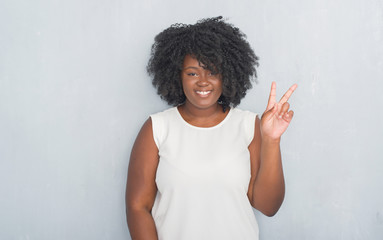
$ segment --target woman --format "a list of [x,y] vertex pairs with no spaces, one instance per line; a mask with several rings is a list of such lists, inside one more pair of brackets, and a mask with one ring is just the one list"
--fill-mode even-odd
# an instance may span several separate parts
[[226,239],[258,239],[258,227],[252,208],[253,207],[268,216],[273,216],[278,210],[283,202],[285,188],[280,149],[280,138],[294,116],[287,101],[298,85],[293,85],[280,100],[276,101],[276,83],[272,83],[268,105],[260,120],[254,113],[235,108],[251,86],[251,78],[256,76],[257,57],[245,39],[245,35],[237,28],[218,17],[199,21],[193,25],[175,24],[156,36],[148,66],[148,72],[153,78],[153,83],[161,97],[174,107],[162,112],[154,114],[146,121],[138,135],[132,150],[129,168],[126,195],[127,218],[132,240],[145,239],[176,240],[197,239],[221,240]]

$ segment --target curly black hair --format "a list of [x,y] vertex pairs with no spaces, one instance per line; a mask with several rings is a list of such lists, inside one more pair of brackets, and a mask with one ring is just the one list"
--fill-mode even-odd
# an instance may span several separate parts
[[157,93],[170,105],[176,106],[185,102],[186,98],[182,87],[181,72],[185,55],[192,55],[209,70],[213,72],[218,73],[222,76],[222,86],[223,90],[218,102],[222,105],[224,110],[230,106],[236,107],[252,86],[251,80],[257,78],[255,66],[258,66],[258,58],[250,46],[246,39],[246,35],[233,25],[225,22],[221,16],[213,18],[201,19],[195,25],[179,24],[181,23],[174,24],[157,35],[151,50],[151,56],[147,67],[147,71],[153,78],[152,83],[157,89]]

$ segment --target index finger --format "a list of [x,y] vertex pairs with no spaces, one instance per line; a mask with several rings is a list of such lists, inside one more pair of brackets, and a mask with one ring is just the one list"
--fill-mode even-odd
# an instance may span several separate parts
[[295,84],[291,86],[288,90],[282,97],[279,102],[280,103],[282,104],[288,101],[288,100],[297,87],[299,85]]

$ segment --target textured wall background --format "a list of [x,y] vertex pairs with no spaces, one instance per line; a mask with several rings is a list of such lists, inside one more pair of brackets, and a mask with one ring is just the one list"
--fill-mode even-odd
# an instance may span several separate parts
[[293,122],[282,140],[283,157],[287,187],[286,199],[279,213],[273,218],[264,217],[257,212],[262,240],[281,239],[381,239],[383,235],[383,156],[381,139],[383,135],[383,0],[316,0],[310,1],[288,0],[273,0],[201,1],[183,2],[171,0],[156,1],[110,0],[55,0],[2,0],[0,7],[0,239],[38,240],[53,239],[130,239],[125,219],[124,193],[127,169],[131,147],[140,127],[150,113],[168,108],[156,95],[145,70],[154,36],[174,22],[194,23],[201,18],[223,15],[244,31],[260,59],[258,83],[239,107],[262,113],[265,107],[271,81],[276,81],[280,96],[294,81],[300,85],[290,101],[296,113]]

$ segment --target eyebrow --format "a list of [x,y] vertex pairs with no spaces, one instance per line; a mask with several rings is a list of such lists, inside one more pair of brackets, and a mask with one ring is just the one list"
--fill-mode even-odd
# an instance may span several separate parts
[[183,68],[183,70],[190,69],[188,68],[195,69],[200,69],[198,67],[191,66]]

